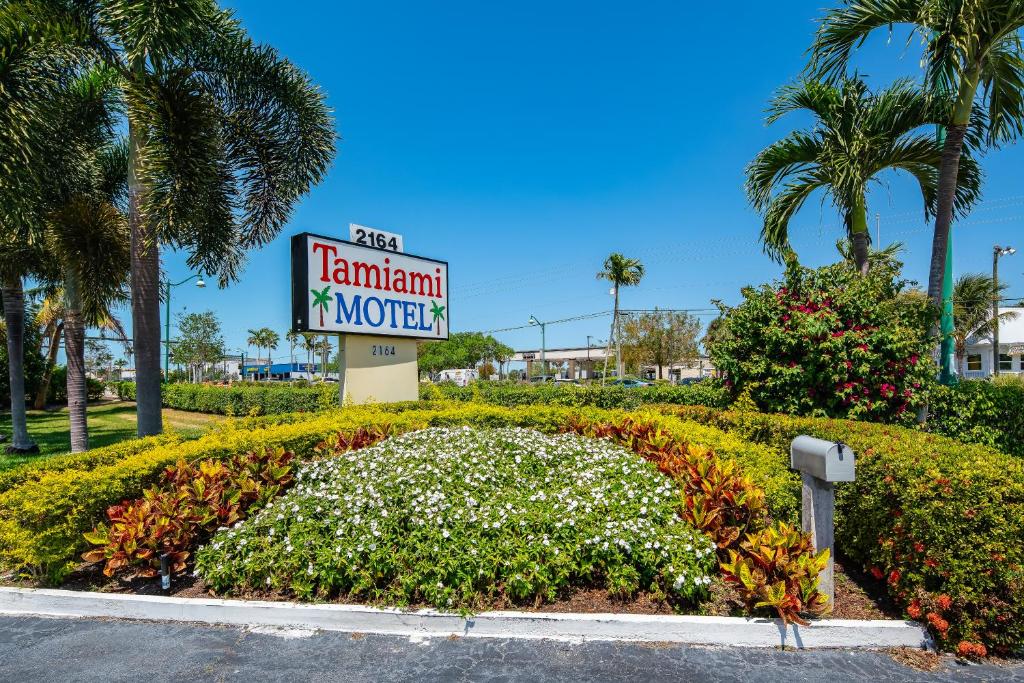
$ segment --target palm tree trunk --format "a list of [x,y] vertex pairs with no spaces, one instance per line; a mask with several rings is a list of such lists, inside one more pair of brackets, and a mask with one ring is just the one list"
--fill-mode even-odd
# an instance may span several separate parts
[[619,317],[619,286],[617,282],[615,286],[613,321],[615,334],[616,354],[616,362],[617,378],[622,379],[624,375],[621,351],[621,333]]
[[980,69],[976,68],[963,74],[960,80],[956,101],[950,124],[946,126],[946,135],[943,147],[939,175],[936,218],[929,275],[928,294],[936,306],[942,307],[942,290],[946,259],[947,248],[955,198],[960,158],[962,153],[964,140],[979,82]]
[[64,326],[64,322],[59,322],[54,325],[49,338],[49,344],[46,362],[46,368],[39,389],[37,390],[33,405],[33,409],[40,410],[45,408],[53,373],[56,366],[56,360],[59,350],[60,340],[63,334]]
[[71,451],[76,453],[88,450],[87,406],[87,384],[84,352],[85,330],[81,314],[81,296],[76,278],[70,275],[65,280],[66,309],[65,314],[65,350],[67,358],[67,391],[70,431]]
[[141,144],[138,129],[129,122],[130,155],[129,170],[129,223],[131,235],[131,296],[134,349],[136,368],[137,433],[140,437],[159,434],[162,430],[161,405],[159,263],[159,247],[152,224],[144,220],[141,212],[144,189],[139,179],[139,151]]
[[35,453],[39,450],[28,434],[25,395],[24,368],[24,323],[25,305],[21,277],[14,277],[5,282],[2,292],[6,329],[11,403],[12,433],[12,442],[6,451],[21,453]]
[[942,303],[942,287],[945,267],[947,246],[952,218],[959,163],[967,127],[966,124],[947,126],[939,174],[938,198],[935,229],[933,237],[932,255],[929,273],[928,295],[935,305],[941,307]]

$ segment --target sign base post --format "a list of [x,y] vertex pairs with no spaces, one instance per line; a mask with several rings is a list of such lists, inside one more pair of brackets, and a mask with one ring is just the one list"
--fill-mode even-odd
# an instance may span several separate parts
[[341,405],[357,405],[377,402],[384,403],[418,400],[417,342],[413,339],[356,335],[339,335],[339,355],[340,359],[339,388]]

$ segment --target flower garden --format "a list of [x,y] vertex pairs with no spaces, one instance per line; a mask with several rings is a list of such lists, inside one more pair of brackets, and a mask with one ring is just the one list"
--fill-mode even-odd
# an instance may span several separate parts
[[941,647],[969,654],[1013,654],[1024,642],[1024,563],[1019,529],[1024,528],[1024,460],[989,448],[897,426],[664,404],[631,411],[549,405],[496,406],[472,402],[419,401],[414,403],[229,419],[197,439],[151,438],[49,459],[0,473],[0,564],[28,580],[57,586],[92,576],[90,589],[134,590],[158,584],[159,556],[167,555],[177,584],[191,581],[212,594],[435,607],[466,612],[518,606],[541,609],[578,591],[603,591],[623,605],[642,595],[680,613],[709,613],[715,592],[728,591],[737,612],[779,617],[804,623],[826,612],[815,581],[825,559],[798,530],[800,479],[788,469],[788,441],[800,432],[845,441],[858,452],[857,481],[838,486],[836,538],[843,564],[863,571],[903,614],[926,623]]

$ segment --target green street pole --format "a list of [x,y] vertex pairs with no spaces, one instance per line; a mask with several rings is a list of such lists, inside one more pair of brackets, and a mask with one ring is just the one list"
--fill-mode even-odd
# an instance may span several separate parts
[[196,286],[200,288],[204,288],[205,284],[200,274],[195,274],[176,283],[172,283],[166,279],[163,284],[165,289],[165,351],[164,374],[164,382],[169,381],[169,367],[170,333],[171,293],[172,288],[182,285],[195,279],[198,279]]
[[[946,385],[955,385],[958,380],[955,364],[955,349],[954,336],[955,326],[953,304],[953,234],[951,225],[947,243],[942,291],[942,304],[940,326],[941,343],[940,350],[940,383]],[[935,127],[937,140],[941,149],[945,141],[945,128],[940,125]]]
[[170,337],[170,314],[171,286],[168,280],[165,283],[165,347],[164,382],[169,381],[169,359]]

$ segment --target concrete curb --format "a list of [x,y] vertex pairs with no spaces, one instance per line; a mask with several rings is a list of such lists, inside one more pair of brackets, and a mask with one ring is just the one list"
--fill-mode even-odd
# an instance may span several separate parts
[[0,587],[0,614],[85,618],[109,618],[155,621],[172,621],[414,636],[422,638],[455,636],[493,638],[546,639],[569,641],[639,641],[753,647],[838,648],[874,649],[905,646],[918,648],[931,647],[929,635],[918,623],[890,620],[821,620],[808,627],[785,626],[778,620],[725,617],[620,614],[536,613],[505,611],[486,612],[466,618],[429,609],[407,611],[352,605],[320,604],[128,595],[59,590]]

